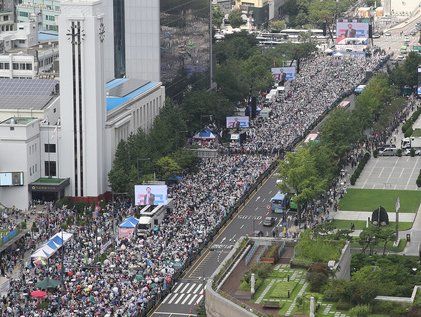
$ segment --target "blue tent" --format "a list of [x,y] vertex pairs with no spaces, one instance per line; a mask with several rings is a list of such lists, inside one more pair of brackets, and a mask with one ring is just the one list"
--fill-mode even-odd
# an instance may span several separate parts
[[135,228],[137,225],[139,221],[139,220],[132,216],[127,218],[118,226],[121,228]]
[[209,129],[205,129],[195,134],[193,138],[196,139],[215,139],[216,137],[216,135]]

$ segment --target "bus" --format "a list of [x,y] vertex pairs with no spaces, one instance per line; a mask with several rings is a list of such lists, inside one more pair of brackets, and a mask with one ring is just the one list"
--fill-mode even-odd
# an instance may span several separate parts
[[172,199],[170,197],[167,201],[167,205],[157,205],[159,206],[152,205],[148,205],[143,207],[140,212],[140,216],[138,226],[138,235],[142,236],[146,236],[150,230],[159,230],[159,227],[167,214],[167,213],[171,211],[173,207]]
[[288,200],[286,194],[284,194],[279,191],[271,198],[270,202],[271,204],[271,211],[275,213],[283,213],[287,210],[288,204]]

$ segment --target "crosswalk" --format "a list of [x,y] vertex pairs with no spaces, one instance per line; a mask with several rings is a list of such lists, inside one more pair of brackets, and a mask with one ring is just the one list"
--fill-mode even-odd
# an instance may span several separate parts
[[163,300],[162,304],[173,305],[186,305],[190,306],[193,305],[197,305],[203,300],[204,296],[204,290],[205,284],[201,283],[183,282],[179,282],[174,285],[173,291]]

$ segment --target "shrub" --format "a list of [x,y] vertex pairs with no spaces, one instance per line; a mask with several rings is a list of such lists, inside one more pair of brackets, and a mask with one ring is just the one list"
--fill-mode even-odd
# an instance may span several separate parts
[[415,150],[416,149],[412,148],[410,150],[410,155],[411,157],[415,157]]
[[408,119],[402,126],[402,133],[405,133],[407,129],[408,130],[411,126],[412,128],[413,121],[410,119]]
[[243,276],[246,278],[246,274],[250,274],[248,276],[248,281],[249,281],[251,276],[251,272],[256,274],[256,277],[263,279],[267,278],[270,274],[272,270],[272,265],[267,263],[261,263],[254,265],[251,270],[252,271],[247,273]]
[[23,223],[22,221],[20,225],[21,229],[26,229],[27,228],[27,224],[26,221],[23,221]]
[[398,149],[397,152],[397,156],[400,157],[402,156],[402,149]]
[[410,127],[405,131],[404,136],[405,137],[407,137],[405,138],[412,136],[413,132],[413,128],[411,127]]
[[378,157],[378,150],[377,149],[373,151],[373,157],[376,158]]
[[351,316],[356,317],[365,317],[369,315],[370,311],[370,307],[367,305],[360,305],[353,307],[349,312]]
[[320,272],[308,272],[306,278],[310,285],[310,290],[313,292],[319,292],[326,283],[327,283],[328,279],[328,275]]
[[369,153],[365,153],[364,157],[363,158],[359,163],[356,169],[350,178],[351,185],[354,185],[356,181],[360,175],[364,168],[371,156]]

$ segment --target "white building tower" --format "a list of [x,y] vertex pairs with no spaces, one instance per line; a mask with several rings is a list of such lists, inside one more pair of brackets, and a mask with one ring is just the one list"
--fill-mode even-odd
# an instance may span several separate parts
[[61,14],[59,18],[60,89],[61,126],[62,132],[62,144],[60,154],[62,159],[60,173],[60,177],[71,177],[70,191],[66,195],[84,197],[97,197],[106,191],[106,179],[104,161],[106,146],[104,141],[105,129],[105,95],[103,41],[105,33],[103,8],[101,0],[61,0]]

